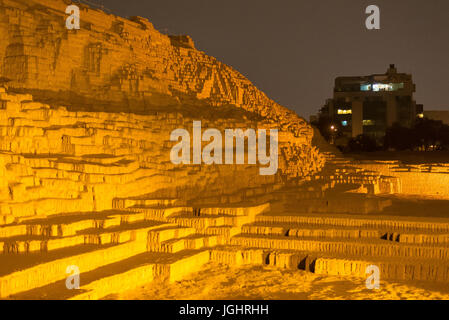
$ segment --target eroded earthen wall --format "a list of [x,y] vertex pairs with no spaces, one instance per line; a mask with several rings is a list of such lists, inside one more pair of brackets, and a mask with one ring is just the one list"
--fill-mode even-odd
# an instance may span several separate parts
[[156,111],[171,112],[179,111],[184,114],[195,115],[197,121],[208,117],[203,114],[212,106],[235,106],[262,117],[269,126],[280,130],[284,143],[281,149],[284,161],[283,166],[289,177],[305,177],[310,171],[320,170],[325,160],[312,145],[313,130],[304,120],[291,111],[279,105],[270,99],[239,72],[196,49],[192,40],[186,36],[169,36],[159,33],[147,19],[137,17],[126,19],[80,5],[81,30],[67,30],[65,23],[68,16],[65,12],[68,3],[62,0],[1,0],[0,5],[0,42],[1,76],[10,80],[9,89],[33,94],[36,100],[46,102],[53,106],[64,105],[69,111],[112,112],[123,112],[141,114],[149,114]]
[[[121,113],[89,112],[72,112],[63,107],[55,108],[33,101],[31,95],[0,93],[1,108],[0,113],[0,214],[7,220],[23,216],[43,216],[60,213],[98,211],[112,209],[114,199],[135,197],[154,193],[156,197],[178,198],[184,200],[231,195],[242,189],[282,183],[283,177],[294,173],[306,176],[318,171],[321,159],[319,151],[314,147],[295,153],[301,156],[295,158],[296,168],[287,166],[286,157],[291,156],[283,152],[279,157],[279,173],[271,176],[261,176],[258,165],[175,165],[170,160],[171,148],[177,143],[170,141],[170,133],[177,128],[185,128],[192,132],[193,119],[177,113],[155,113],[144,115]],[[270,129],[270,123],[264,120],[240,120],[233,118],[222,118],[217,120],[202,120],[203,128],[216,128],[223,131],[228,128]],[[288,131],[279,133],[280,149],[291,150],[292,146],[301,150],[303,143],[301,139],[295,140]]]

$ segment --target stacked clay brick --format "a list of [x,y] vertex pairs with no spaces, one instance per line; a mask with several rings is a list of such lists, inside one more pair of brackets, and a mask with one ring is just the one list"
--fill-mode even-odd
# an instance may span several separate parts
[[313,130],[304,120],[291,111],[279,105],[270,99],[237,71],[196,49],[189,36],[167,36],[160,33],[146,19],[135,17],[128,20],[80,5],[81,30],[67,30],[65,25],[67,4],[61,0],[6,0],[0,2],[0,57],[4,63],[0,75],[11,80],[9,87],[32,92],[36,100],[64,103],[71,110],[146,113],[156,108],[167,110],[176,106],[194,105],[202,107],[232,105],[260,115],[273,126],[289,136],[282,148],[288,175],[294,177],[303,177],[320,169],[324,163],[323,157],[311,144]]
[[[96,299],[157,280],[176,281],[210,261],[234,265],[251,264],[300,269],[317,273],[365,277],[366,266],[379,265],[383,279],[449,282],[449,219],[378,216],[393,203],[387,198],[375,196],[417,190],[402,184],[407,175],[434,176],[443,184],[447,182],[447,166],[408,168],[396,168],[397,164],[383,166],[368,164],[355,168],[350,161],[321,152],[312,144],[313,130],[303,119],[269,99],[238,72],[195,49],[193,41],[187,36],[167,36],[160,33],[144,18],[124,19],[81,5],[81,29],[70,31],[65,28],[67,2],[61,0],[0,0],[0,77],[11,79],[8,90],[0,89],[0,298]],[[170,133],[179,127],[191,131],[194,120],[201,120],[203,129],[279,129],[279,175],[261,176],[257,165],[174,165],[170,160]],[[83,291],[66,290],[67,265],[76,265],[81,269]],[[340,185],[345,192],[334,194]]]
[[[45,104],[34,102],[30,94],[10,94],[0,88],[0,100],[3,107],[0,111],[0,213],[6,223],[12,222],[15,218],[35,216],[43,217],[59,213],[99,211],[113,209],[113,199],[134,197],[158,193],[162,196],[190,200],[197,198],[218,197],[251,187],[274,185],[279,181],[279,175],[261,176],[257,165],[174,165],[170,159],[170,152],[175,143],[170,141],[170,133],[177,128],[185,128],[192,132],[193,119],[174,113],[158,113],[142,115],[119,113],[85,112],[72,112],[63,107],[53,108]],[[236,125],[240,127],[266,128],[266,122],[239,123],[235,118],[203,121],[204,128],[211,127],[221,130]]]

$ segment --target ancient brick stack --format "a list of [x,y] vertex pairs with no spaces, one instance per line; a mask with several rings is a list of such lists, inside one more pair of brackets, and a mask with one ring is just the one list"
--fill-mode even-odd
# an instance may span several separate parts
[[294,177],[304,177],[320,169],[324,163],[324,159],[312,145],[313,130],[302,118],[271,100],[239,72],[196,49],[191,38],[187,36],[170,36],[159,33],[148,20],[140,17],[126,19],[80,5],[81,28],[77,30],[67,30],[65,23],[68,16],[65,11],[68,4],[61,0],[6,0],[0,2],[0,58],[2,62],[0,76],[10,79],[9,88],[32,93],[36,100],[67,106],[69,111],[81,111],[128,112],[146,114],[153,110],[168,111],[174,109],[190,112],[192,108],[197,110],[198,117],[204,117],[203,112],[212,106],[221,107],[232,105],[260,116],[273,127],[285,132],[285,143],[282,147],[287,174]]

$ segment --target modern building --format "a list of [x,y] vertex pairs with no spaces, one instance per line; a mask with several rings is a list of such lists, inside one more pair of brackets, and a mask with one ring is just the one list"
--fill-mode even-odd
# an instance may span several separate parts
[[343,130],[343,134],[348,137],[355,137],[361,134],[367,134],[380,141],[385,135],[386,129],[397,122],[403,126],[410,127],[414,124],[417,116],[422,116],[423,110],[422,105],[417,105],[413,97],[416,87],[410,74],[398,73],[396,67],[392,63],[385,74],[376,74],[367,76],[345,77],[340,77],[336,78],[333,98],[328,100],[321,112],[321,116],[326,116],[330,118],[332,122]]
[[442,121],[444,124],[449,125],[449,111],[444,110],[430,111],[426,111],[428,110],[424,111],[424,117],[425,117],[432,120]]

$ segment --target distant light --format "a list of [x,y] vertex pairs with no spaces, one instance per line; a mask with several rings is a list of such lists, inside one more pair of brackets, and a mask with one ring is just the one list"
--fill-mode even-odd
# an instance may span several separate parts
[[377,84],[373,84],[373,91],[392,91],[393,89],[393,85],[391,84],[383,84],[375,83]]
[[424,118],[424,114],[423,113],[419,113],[421,114],[418,114],[418,117],[422,119]]
[[348,121],[344,120],[346,121],[342,121],[342,125],[345,126],[349,125],[348,124]]
[[336,127],[332,125],[331,128],[331,130],[334,130],[335,128]]
[[374,92],[383,91],[394,91],[405,88],[404,87],[404,83],[391,83],[387,84],[379,83],[378,83],[371,84],[361,84],[360,86],[360,90],[363,91],[376,91]]
[[369,84],[363,84],[365,85],[361,85],[361,91],[371,91],[371,85]]
[[352,110],[350,109],[338,109],[337,113],[340,114],[352,114]]

